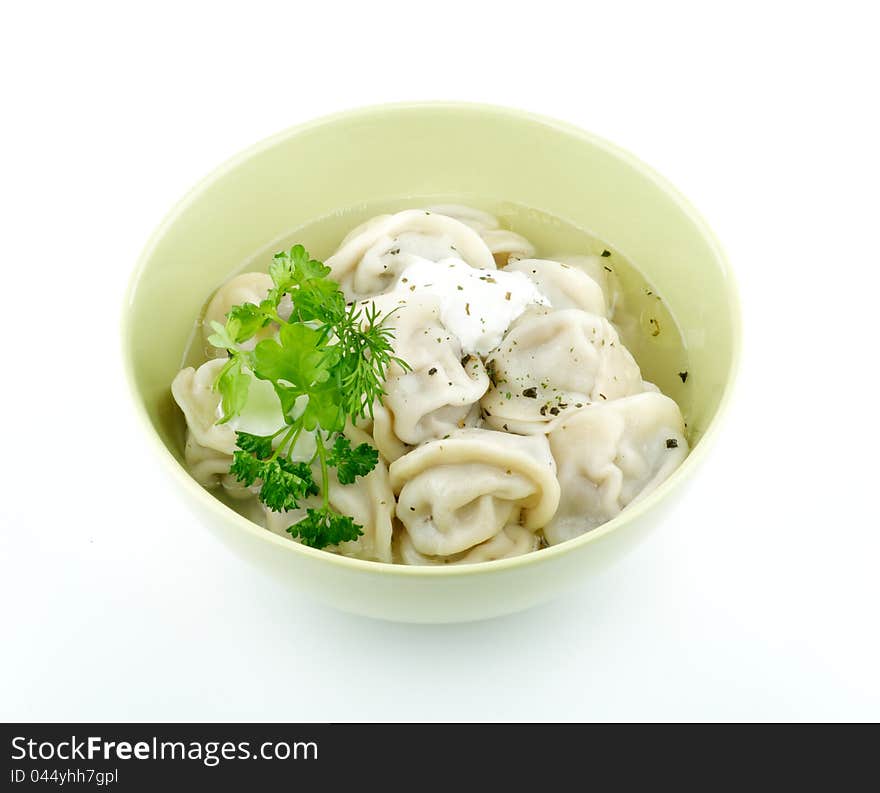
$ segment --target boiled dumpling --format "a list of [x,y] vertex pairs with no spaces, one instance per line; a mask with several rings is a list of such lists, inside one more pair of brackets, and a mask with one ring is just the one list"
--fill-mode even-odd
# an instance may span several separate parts
[[218,417],[217,411],[221,396],[213,390],[213,382],[226,360],[213,360],[207,362],[197,369],[187,368],[179,372],[172,383],[172,394],[185,416],[187,425],[184,458],[188,468],[196,480],[204,487],[211,489],[221,485],[232,497],[241,498],[252,495],[251,491],[241,486],[228,472],[235,449],[235,432],[229,424],[218,425],[214,423]]
[[523,236],[510,230],[501,228],[499,221],[495,216],[484,211],[461,205],[447,204],[428,207],[431,211],[452,217],[469,226],[479,233],[484,242],[491,252],[498,266],[503,267],[512,259],[532,257],[535,252],[534,246]]
[[453,204],[437,204],[426,207],[430,212],[451,217],[467,225],[478,232],[500,228],[500,224],[497,218],[489,212],[465,205]]
[[544,528],[545,539],[551,544],[557,544],[586,532],[612,519],[628,505],[651,492],[681,464],[688,452],[682,416],[676,402],[658,392],[647,392],[609,402],[590,405],[558,419],[551,427],[548,438],[557,465],[562,494],[558,511]]
[[[389,316],[385,324],[394,330],[393,346],[395,355],[406,361],[412,369],[406,372],[395,364],[389,367],[382,404],[391,418],[391,428],[395,437],[404,444],[415,445],[434,438],[440,438],[458,428],[476,424],[479,420],[479,400],[489,386],[489,378],[479,356],[463,356],[459,340],[448,331],[441,321],[439,300],[431,295],[414,295],[408,298],[399,293],[390,293],[371,301],[382,314]],[[379,430],[373,430],[379,450],[389,460],[400,456],[402,449],[383,433],[385,417],[379,416]]]
[[235,431],[230,424],[216,424],[221,397],[213,388],[216,378],[226,363],[226,358],[207,361],[197,369],[189,367],[180,371],[174,379],[171,387],[172,395],[184,414],[188,428],[196,443],[203,447],[220,452],[231,457],[236,448]]
[[550,257],[554,260],[583,272],[599,285],[603,293],[608,317],[613,319],[616,312],[620,307],[622,300],[620,286],[616,275],[607,257],[592,255],[561,255],[557,257]]
[[[207,340],[214,332],[211,323],[225,324],[227,314],[233,306],[249,302],[257,304],[266,298],[268,291],[274,286],[269,274],[256,272],[247,272],[234,277],[218,289],[209,303],[202,321],[202,332],[208,357],[226,358],[226,350],[214,347]],[[243,349],[252,350],[261,339],[269,337],[278,327],[272,324],[261,330],[251,339],[241,345]]]
[[535,531],[548,522],[556,510],[559,498],[559,484],[555,475],[556,468],[546,438],[542,436],[527,437],[481,429],[464,429],[452,433],[449,438],[426,443],[400,458],[390,466],[391,485],[398,498],[396,512],[416,551],[427,556],[449,556],[461,553],[491,539],[509,525],[518,524],[530,531]]
[[487,366],[493,385],[481,401],[484,419],[490,426],[507,431],[527,434],[545,432],[545,426],[563,411],[592,402],[611,400],[643,391],[645,387],[637,363],[621,343],[613,326],[605,318],[574,309],[553,310],[531,309],[513,323],[498,348],[488,357]]
[[[340,554],[361,559],[391,563],[392,518],[395,501],[390,485],[387,464],[380,458],[376,467],[365,476],[357,478],[352,484],[344,485],[339,483],[334,468],[330,469],[329,503],[341,514],[351,516],[355,522],[361,525],[363,534],[356,540],[327,548]],[[322,496],[309,496],[302,502],[300,509],[280,513],[264,508],[266,527],[275,533],[291,539],[286,529],[304,517],[306,508],[318,508],[322,503]],[[344,432],[354,446],[364,443],[370,443],[370,437],[360,429],[349,425]],[[320,467],[316,462],[313,467],[313,475],[316,482],[321,482]]]
[[495,269],[495,262],[490,251],[477,232],[462,222],[441,214],[419,209],[412,209],[368,221],[359,228],[359,232],[346,238],[343,244],[325,263],[331,270],[331,277],[337,281],[350,300],[381,294],[392,288],[401,272],[416,260],[423,259],[438,261],[452,257],[460,258],[473,267]]
[[582,270],[567,264],[551,260],[537,259],[523,259],[508,263],[505,272],[520,272],[526,275],[549,300],[553,309],[578,309],[601,316],[608,316],[608,310],[604,294],[599,284]]
[[491,538],[463,553],[450,556],[427,556],[416,550],[408,533],[403,531],[398,535],[396,546],[397,553],[402,564],[420,565],[466,564],[504,559],[522,555],[538,549],[539,545],[539,538],[537,534],[519,525],[508,525]]
[[358,427],[368,433],[371,437],[373,445],[389,464],[400,457],[408,451],[410,447],[402,441],[394,434],[393,421],[393,416],[385,406],[377,400],[372,407],[372,415],[366,417],[358,422]]
[[[256,491],[241,486],[228,472],[236,447],[236,430],[241,430],[262,435],[272,433],[284,424],[281,409],[272,386],[267,381],[251,379],[249,402],[242,414],[228,422],[219,425],[221,394],[212,387],[218,375],[226,363],[226,359],[212,359],[196,369],[189,367],[180,371],[172,383],[172,395],[185,416],[187,429],[184,453],[186,463],[199,483],[208,488],[221,484],[232,497],[242,498]],[[292,454],[293,460],[309,460],[314,453],[315,443],[312,434],[304,433],[300,437]]]
[[187,428],[184,450],[184,459],[188,469],[195,480],[206,489],[214,489],[219,486],[223,487],[227,494],[236,499],[248,498],[255,495],[255,491],[245,487],[240,483],[228,472],[232,461],[232,455],[228,454],[203,446],[197,442],[191,431]]

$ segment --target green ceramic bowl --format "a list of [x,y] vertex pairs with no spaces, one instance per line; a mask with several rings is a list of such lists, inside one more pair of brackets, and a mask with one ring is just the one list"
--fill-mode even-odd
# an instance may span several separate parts
[[[612,563],[661,522],[666,508],[705,456],[732,388],[740,346],[740,320],[734,280],[719,245],[699,215],[673,187],[635,158],[595,136],[559,122],[510,109],[455,103],[422,103],[362,109],[315,121],[286,131],[247,150],[211,174],[172,210],[145,248],[131,282],[124,314],[124,354],[135,403],[164,464],[206,524],[241,558],[298,590],[342,609],[379,618],[418,622],[448,622],[480,619],[521,610],[550,599]],[[678,471],[655,492],[598,529],[566,543],[509,560],[454,567],[407,567],[360,561],[297,545],[256,526],[227,507],[191,479],[182,463],[182,421],[170,399],[169,386],[178,369],[195,321],[210,291],[254,254],[304,223],[349,206],[381,204],[411,196],[494,196],[566,219],[622,250],[661,292],[685,338],[689,355],[689,418],[695,448]]]

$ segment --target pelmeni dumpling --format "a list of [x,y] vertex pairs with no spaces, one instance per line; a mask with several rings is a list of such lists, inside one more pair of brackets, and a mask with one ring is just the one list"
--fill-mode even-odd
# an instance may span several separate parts
[[[249,302],[257,304],[265,298],[273,283],[268,273],[246,272],[232,278],[217,290],[208,305],[202,321],[202,330],[207,356],[215,358],[226,357],[226,351],[212,346],[207,341],[208,337],[214,333],[211,323],[225,324],[227,314],[233,306]],[[259,341],[270,336],[277,328],[273,325],[258,332],[255,337],[242,344],[242,348],[252,350]]]
[[[283,424],[282,410],[272,387],[268,382],[253,378],[250,384],[248,404],[239,416],[228,422],[219,425],[221,396],[213,387],[217,376],[226,363],[226,359],[212,359],[196,369],[189,367],[180,371],[172,383],[172,395],[185,416],[187,428],[184,454],[187,465],[199,483],[210,489],[220,484],[233,497],[242,498],[254,493],[258,488],[252,490],[241,486],[228,472],[236,447],[236,431],[241,430],[259,435],[270,434]],[[295,461],[312,459],[315,448],[314,436],[303,432],[290,456]]]
[[605,296],[599,284],[582,270],[570,265],[555,261],[542,259],[521,259],[508,263],[504,272],[520,272],[526,275],[548,299],[553,309],[578,309],[601,316],[608,316],[608,308],[605,301]]
[[625,507],[654,490],[681,464],[688,452],[681,413],[675,401],[657,392],[646,392],[607,402],[590,405],[558,419],[551,426],[548,438],[557,465],[562,494],[558,511],[544,527],[545,539],[551,544],[558,544],[599,526],[619,514]]
[[398,535],[396,543],[396,552],[401,563],[412,565],[429,565],[466,564],[504,559],[522,555],[538,549],[540,542],[538,535],[522,526],[510,524],[488,540],[475,546],[464,553],[450,556],[427,556],[417,551],[408,533],[404,531]]
[[[429,295],[412,295],[406,298],[404,293],[390,293],[367,302],[374,303],[381,313],[389,316],[385,324],[394,330],[393,346],[395,355],[406,361],[412,369],[406,372],[397,365],[390,366],[384,386],[383,406],[391,417],[391,426],[395,437],[404,444],[413,445],[446,435],[458,428],[475,425],[479,420],[479,400],[489,387],[489,378],[479,356],[463,356],[459,340],[448,331],[440,318],[440,305],[437,298]],[[374,431],[377,447],[386,459],[395,459],[400,453],[400,448],[381,435],[383,415],[380,419],[380,432]]]
[[431,211],[452,217],[469,226],[479,233],[486,245],[492,253],[497,265],[502,268],[512,259],[532,257],[535,252],[534,246],[523,236],[510,230],[502,228],[497,218],[489,213],[474,208],[461,205],[447,204],[428,207]]
[[549,258],[572,267],[584,273],[594,280],[602,290],[607,308],[607,317],[613,318],[616,310],[620,307],[622,299],[620,285],[611,264],[613,260],[608,257],[592,255],[562,255]]
[[226,362],[226,358],[207,361],[197,369],[190,367],[181,370],[174,379],[171,387],[172,395],[184,414],[187,426],[195,441],[200,446],[231,456],[236,448],[235,431],[229,423],[217,424],[221,395],[213,388],[215,380]]
[[[385,462],[380,458],[375,468],[365,476],[357,478],[352,484],[344,485],[339,483],[335,469],[330,469],[329,503],[341,514],[351,516],[355,522],[361,525],[363,534],[356,540],[327,548],[343,555],[372,561],[391,562],[392,518],[395,502],[389,481],[388,468]],[[302,502],[301,509],[279,513],[264,507],[266,528],[281,536],[292,538],[286,529],[304,517],[306,508],[318,508],[322,502],[321,496],[311,496]],[[348,425],[344,433],[354,446],[371,441],[370,437],[358,428]],[[314,464],[313,470],[314,481],[321,482],[319,464]]]
[[222,485],[228,494],[236,498],[243,498],[252,495],[252,491],[242,486],[228,473],[235,447],[235,432],[229,424],[216,425],[220,395],[212,389],[217,374],[224,364],[225,360],[210,360],[197,369],[187,368],[179,372],[172,383],[172,394],[185,416],[187,425],[184,458],[188,468],[196,480],[204,487],[212,489]]
[[377,401],[373,404],[372,416],[368,416],[358,422],[357,426],[371,436],[373,445],[388,463],[393,462],[412,448],[406,444],[395,435],[393,425],[393,416],[381,402]]
[[338,282],[349,299],[359,299],[384,293],[393,287],[400,273],[417,259],[436,261],[452,257],[458,257],[473,267],[495,269],[496,265],[491,253],[477,232],[462,222],[442,214],[419,209],[412,209],[368,221],[359,228],[359,232],[346,238],[343,244],[325,263],[331,270],[331,277]]
[[253,497],[256,493],[240,483],[228,472],[233,459],[231,455],[203,446],[197,442],[191,431],[187,428],[184,450],[184,458],[188,469],[195,480],[206,489],[213,489],[220,486],[232,497],[238,499]]
[[392,488],[398,495],[397,516],[405,528],[416,551],[427,556],[449,556],[463,552],[489,540],[510,525],[519,525],[530,531],[535,531],[547,523],[556,511],[560,490],[555,474],[556,467],[546,438],[542,436],[527,437],[481,429],[465,429],[453,432],[448,438],[424,444],[395,461],[389,468]]
[[637,363],[621,343],[613,326],[605,318],[574,309],[553,310],[531,309],[513,323],[498,348],[488,358],[486,366],[494,383],[481,401],[484,419],[489,426],[511,432],[530,434],[544,432],[546,425],[562,412],[592,402],[611,400],[641,392],[645,389]]

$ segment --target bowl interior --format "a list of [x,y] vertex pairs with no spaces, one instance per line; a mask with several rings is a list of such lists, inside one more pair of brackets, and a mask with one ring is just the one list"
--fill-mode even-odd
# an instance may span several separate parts
[[738,318],[734,286],[715,240],[689,205],[654,173],[622,151],[577,129],[517,111],[471,105],[428,104],[384,107],[346,113],[285,132],[243,153],[206,179],[173,210],[148,245],[132,284],[126,315],[125,351],[136,392],[158,436],[178,461],[182,459],[182,425],[168,391],[209,292],[253,255],[305,223],[347,207],[382,204],[415,196],[490,196],[540,210],[582,228],[615,246],[660,290],[681,331],[689,355],[688,412],[690,438],[697,445],[712,422],[732,378],[738,347]]

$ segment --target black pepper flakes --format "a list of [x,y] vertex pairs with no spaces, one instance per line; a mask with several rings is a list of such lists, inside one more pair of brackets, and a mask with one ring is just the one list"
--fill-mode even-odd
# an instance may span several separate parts
[[671,438],[666,440],[666,449],[673,449],[678,447],[678,443],[677,439]]
[[611,252],[604,248],[601,254],[601,257],[606,258],[611,256]]
[[689,373],[688,371],[682,371],[684,372],[679,372],[678,375],[681,379],[682,383],[686,383],[687,379],[688,379]]
[[523,396],[529,398],[537,398],[537,387],[530,387],[523,390],[522,393]]
[[599,396],[604,400],[607,400],[607,398],[604,394],[600,393],[599,392]]
[[435,367],[431,367],[433,368],[429,369],[428,374],[431,376],[435,375],[437,371],[437,368]]

